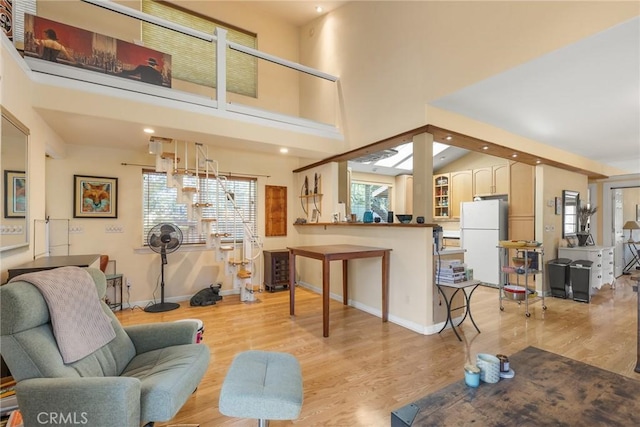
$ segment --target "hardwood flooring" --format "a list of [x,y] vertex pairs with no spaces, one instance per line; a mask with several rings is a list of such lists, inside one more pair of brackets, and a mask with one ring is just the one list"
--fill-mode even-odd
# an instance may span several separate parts
[[304,387],[304,403],[299,419],[292,421],[271,421],[270,426],[389,426],[390,412],[454,382],[463,380],[463,366],[478,353],[512,354],[530,345],[546,350],[635,379],[640,380],[640,374],[635,373],[637,336],[637,297],[627,276],[621,276],[613,289],[607,284],[592,299],[590,304],[550,297],[546,299],[547,310],[543,311],[540,302],[529,306],[531,318],[524,317],[524,306],[505,301],[505,311],[499,311],[497,290],[480,286],[472,296],[473,317],[482,332],[478,334],[468,320],[461,326],[462,343],[450,329],[434,335],[424,336],[356,309],[332,300],[330,307],[330,337],[322,337],[322,307],[320,295],[300,287],[296,291],[296,317],[289,317],[288,291],[258,294],[260,303],[241,303],[238,296],[227,296],[212,307],[190,307],[186,300],[178,310],[162,313],[146,313],[139,309],[122,311],[116,315],[124,325],[197,318],[204,322],[204,342],[211,350],[211,364],[198,389],[171,422],[155,424],[159,427],[175,424],[198,424],[202,427],[237,426],[256,426],[256,420],[225,417],[218,410],[218,399],[224,377],[233,357],[239,352],[251,349],[287,352],[296,356],[301,363]]

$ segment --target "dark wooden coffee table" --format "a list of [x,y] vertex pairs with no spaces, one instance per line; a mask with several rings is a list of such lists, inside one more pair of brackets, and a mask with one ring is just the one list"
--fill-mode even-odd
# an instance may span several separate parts
[[640,426],[640,405],[639,400],[640,380],[635,380],[552,353],[531,346],[509,357],[511,367],[516,372],[513,379],[502,379],[496,384],[483,383],[477,388],[470,388],[464,384],[462,367],[460,367],[461,380],[391,413],[391,423],[392,427],[417,426],[561,426]]

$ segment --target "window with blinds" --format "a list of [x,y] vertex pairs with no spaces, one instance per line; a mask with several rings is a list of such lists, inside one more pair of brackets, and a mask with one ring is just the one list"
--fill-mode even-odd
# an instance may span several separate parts
[[[183,187],[194,187],[200,190],[192,194],[191,205],[199,204],[202,211],[202,218],[212,218],[216,220],[217,231],[221,233],[227,233],[231,236],[223,240],[227,242],[235,241],[239,242],[243,240],[245,233],[245,225],[255,236],[257,232],[256,221],[256,193],[257,183],[256,179],[240,177],[229,177],[222,181],[222,186],[215,178],[188,176],[183,179]],[[206,234],[210,231],[206,229],[199,230],[198,220],[189,217],[189,203],[177,199],[178,192],[176,188],[167,188],[167,177],[165,173],[150,171],[143,171],[143,245],[147,245],[148,232],[158,223],[169,222],[177,225],[183,233],[183,244],[201,244],[206,242]],[[231,200],[235,202],[236,210]]]
[[37,4],[36,0],[20,0],[16,1],[13,1],[13,41],[16,43],[24,43],[24,17],[25,13],[33,15],[37,15]]
[[[142,38],[145,46],[172,55],[172,77],[189,82],[209,87],[216,87],[216,61],[215,44],[201,41],[189,36],[152,24],[142,22]],[[213,35],[216,27],[220,27],[228,31],[227,38],[231,41],[253,48],[257,48],[257,35],[237,28],[165,2],[142,0],[142,11],[151,15],[156,16],[181,25]],[[227,49],[227,91],[253,97],[257,97],[257,59],[247,54]]]

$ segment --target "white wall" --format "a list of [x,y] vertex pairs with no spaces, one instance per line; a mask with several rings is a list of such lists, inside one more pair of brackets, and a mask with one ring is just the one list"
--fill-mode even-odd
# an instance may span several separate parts
[[[106,254],[117,261],[117,270],[132,281],[130,302],[150,300],[160,272],[160,257],[148,250],[140,251],[146,236],[142,236],[142,166],[123,166],[122,163],[154,165],[154,156],[140,153],[136,150],[124,150],[74,145],[67,145],[67,157],[60,159],[46,159],[46,215],[56,219],[70,219],[71,227],[81,227],[82,232],[70,235],[70,251],[71,255],[89,253]],[[215,253],[210,250],[198,251],[180,251],[168,255],[169,264],[165,268],[165,297],[179,297],[183,299],[212,283],[222,282],[225,292],[232,288],[232,277],[225,275],[223,264],[216,261]],[[264,198],[264,185],[271,185],[292,187],[292,170],[296,167],[298,159],[286,156],[272,156],[245,152],[240,156],[238,152],[217,149],[209,151],[209,155],[218,162],[220,171],[229,171],[237,174],[264,175],[258,178],[258,194],[257,207],[259,235],[264,236],[265,211]],[[118,219],[73,218],[73,178],[74,174],[118,178]],[[272,237],[264,239],[265,249],[279,249],[291,244],[293,236],[294,209],[289,208],[287,218],[288,229],[287,237]],[[115,225],[123,228],[124,233],[106,233],[105,227]],[[287,204],[294,207],[298,201],[293,192],[289,190]],[[257,268],[256,281],[261,277],[261,268]]]
[[[340,118],[349,147],[353,149],[432,122],[433,116],[424,110],[428,102],[583,38],[638,15],[637,5],[632,2],[532,2],[352,1],[300,29],[300,62],[340,77]],[[334,105],[315,103],[316,99],[323,99],[324,94],[318,95],[303,85],[301,89],[301,110],[330,108]],[[509,147],[518,148],[512,139],[505,135],[498,140],[483,138]],[[454,119],[446,128],[481,138],[478,134],[461,131]],[[534,142],[520,139],[516,144],[524,144],[525,152]],[[567,153],[552,152],[547,155],[562,156]]]
[[[4,34],[1,34],[3,41],[0,47],[0,77],[2,84],[0,103],[20,121],[30,132],[28,144],[28,192],[29,196],[28,207],[28,219],[27,224],[30,228],[34,217],[44,217],[45,203],[44,198],[45,166],[45,142],[49,141],[53,144],[60,144],[61,140],[39,116],[31,107],[30,100],[25,94],[30,86],[29,70],[21,67],[17,52],[11,47],[7,48],[9,42]],[[0,252],[0,282],[4,282],[7,276],[6,269],[11,266],[30,261],[33,255],[31,246]],[[33,243],[33,233],[29,232],[30,240]]]

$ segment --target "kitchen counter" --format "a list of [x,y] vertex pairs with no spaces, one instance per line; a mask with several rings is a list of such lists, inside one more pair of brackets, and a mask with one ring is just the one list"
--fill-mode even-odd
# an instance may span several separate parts
[[339,222],[335,223],[329,222],[324,222],[320,223],[294,223],[295,226],[335,226],[370,227],[430,227],[432,228],[439,225],[437,224],[431,224],[423,223],[425,224],[412,223],[406,224],[397,222],[391,223],[381,223],[345,222]]
[[460,237],[460,230],[443,230],[443,236],[444,238],[459,239]]
[[[442,256],[446,255],[463,254],[464,254],[465,250],[460,248],[445,248],[438,252],[438,254]],[[436,253],[433,254],[436,255]]]

